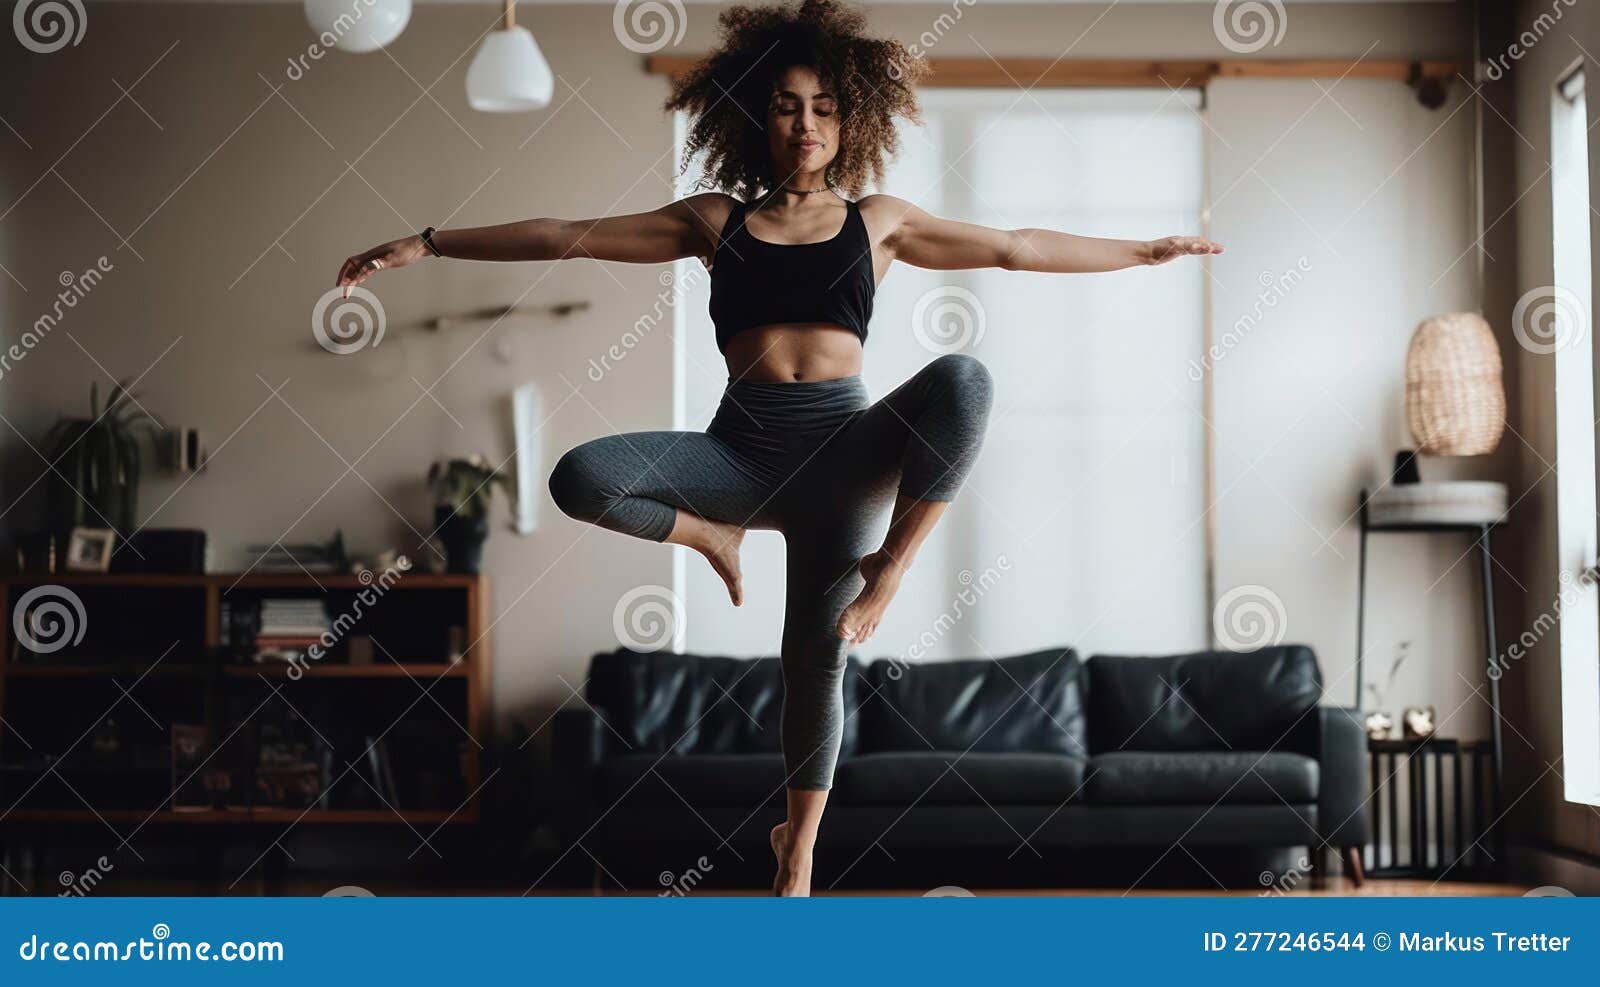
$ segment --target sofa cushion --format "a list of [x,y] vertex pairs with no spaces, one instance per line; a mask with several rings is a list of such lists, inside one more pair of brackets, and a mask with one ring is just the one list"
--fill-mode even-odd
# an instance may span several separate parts
[[1087,664],[1092,709],[1088,715],[1090,746],[1094,753],[1122,751],[1271,750],[1321,700],[1322,684],[1314,653],[1306,646],[1286,645],[1239,653],[1213,651],[1161,657],[1093,656]]
[[[662,652],[644,653],[623,649],[593,657],[585,699],[599,710],[610,728],[606,733],[612,754],[691,754],[780,753],[779,719],[783,689],[781,666],[778,658],[739,659]],[[843,680],[845,717],[841,755],[855,750],[858,716],[850,715],[856,708],[861,664],[850,657]]]
[[835,798],[844,805],[1004,805],[1060,805],[1079,793],[1084,777],[1084,760],[1072,756],[1050,753],[995,753],[950,751],[899,751],[864,754],[841,761],[837,770]]
[[884,659],[869,664],[862,699],[861,751],[1045,752],[1087,757],[1082,664],[1070,647],[998,659],[985,658],[913,663]]
[[1319,777],[1317,761],[1303,755],[1271,752],[1123,752],[1100,754],[1089,761],[1085,795],[1089,804],[1110,805],[1202,804],[1314,804],[1317,800]]
[[753,807],[771,802],[784,803],[785,768],[781,754],[710,754],[689,756],[649,754],[619,755],[607,759],[600,768],[598,796],[603,807],[625,798],[636,804],[667,804],[680,807],[685,801],[696,807],[714,806]]

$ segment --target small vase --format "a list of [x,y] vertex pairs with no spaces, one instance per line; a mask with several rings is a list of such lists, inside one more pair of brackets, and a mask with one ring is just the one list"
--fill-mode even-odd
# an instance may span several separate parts
[[1394,725],[1393,717],[1388,712],[1376,711],[1367,714],[1364,722],[1366,731],[1370,740],[1382,740],[1389,739]]
[[488,522],[486,518],[471,518],[454,513],[448,505],[436,506],[435,523],[439,538],[445,548],[448,573],[475,574],[481,572],[484,544],[488,535]]

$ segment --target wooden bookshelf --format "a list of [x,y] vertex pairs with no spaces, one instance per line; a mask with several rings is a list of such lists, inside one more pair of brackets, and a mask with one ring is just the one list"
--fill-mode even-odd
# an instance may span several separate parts
[[[0,792],[0,824],[126,821],[182,825],[323,823],[372,825],[470,823],[479,819],[482,752],[489,747],[489,588],[485,576],[407,572],[383,590],[384,601],[397,596],[407,626],[427,625],[442,641],[457,627],[466,649],[454,662],[441,646],[437,657],[405,653],[423,646],[414,639],[374,648],[370,663],[350,663],[329,657],[305,665],[296,679],[284,663],[236,663],[223,645],[220,616],[223,603],[283,590],[297,596],[329,598],[329,612],[339,613],[336,601],[375,587],[370,582],[348,573],[145,574],[61,573],[0,576],[0,717],[16,722],[7,704],[26,682],[32,690],[90,688],[95,681],[106,681],[108,689],[132,687],[132,679],[172,689],[248,689],[250,679],[280,689],[353,688],[333,683],[372,681],[372,688],[402,689],[409,678],[436,703],[467,732],[447,738],[461,744],[461,804],[440,808],[311,808],[264,806],[183,810],[154,798],[149,809],[13,806],[19,795]],[[111,648],[28,658],[13,637],[13,604],[23,593],[40,586],[61,586],[86,600],[121,599],[139,615],[191,629],[169,656],[122,657]],[[0,764],[14,764],[7,754],[26,753],[12,729],[0,730]],[[208,721],[213,739],[230,737],[243,723]],[[431,688],[442,680],[462,683],[446,690]],[[94,624],[94,605],[86,603],[87,624]],[[429,607],[442,616],[429,626]],[[345,779],[333,791],[361,782]],[[134,605],[125,600],[131,594],[143,594]],[[348,630],[347,637],[365,633],[359,627]]]

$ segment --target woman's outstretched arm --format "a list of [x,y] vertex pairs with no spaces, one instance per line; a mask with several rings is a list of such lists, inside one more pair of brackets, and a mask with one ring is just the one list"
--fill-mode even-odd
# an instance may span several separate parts
[[1160,264],[1184,256],[1223,253],[1223,246],[1199,236],[1175,236],[1148,241],[1093,238],[1044,229],[996,229],[937,217],[906,201],[891,196],[875,195],[863,200],[863,209],[881,217],[890,231],[882,242],[895,258],[917,267],[941,270],[992,268],[1050,273],[1081,273],[1113,271],[1136,266]]
[[[722,197],[720,193],[706,193],[674,201],[649,212],[581,220],[539,218],[493,226],[434,231],[431,241],[442,257],[491,261],[546,261],[579,257],[635,263],[663,263],[685,257],[710,255],[713,230],[706,218],[711,201]],[[384,243],[344,260],[336,284],[348,292],[380,270],[402,267],[433,256],[419,234]]]

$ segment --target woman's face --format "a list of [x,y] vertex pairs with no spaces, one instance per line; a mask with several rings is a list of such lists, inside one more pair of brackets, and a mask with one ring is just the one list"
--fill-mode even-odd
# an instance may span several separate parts
[[775,84],[768,110],[767,128],[769,148],[778,185],[793,184],[794,175],[804,173],[819,173],[837,156],[840,127],[836,95],[820,79],[812,68],[795,65],[786,70]]

